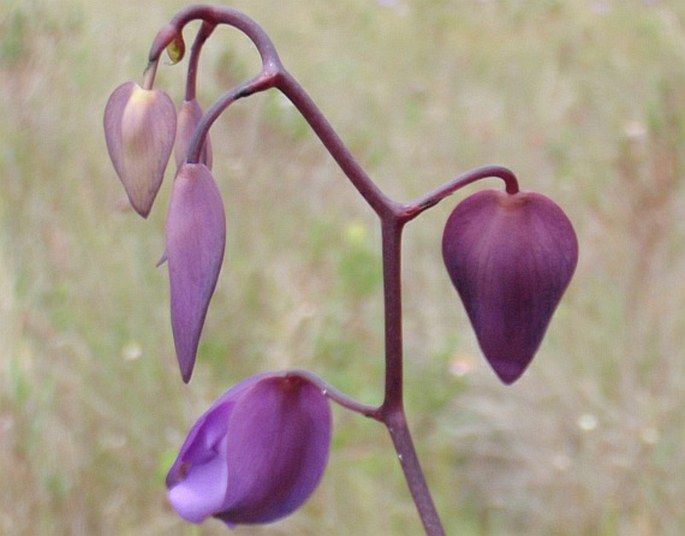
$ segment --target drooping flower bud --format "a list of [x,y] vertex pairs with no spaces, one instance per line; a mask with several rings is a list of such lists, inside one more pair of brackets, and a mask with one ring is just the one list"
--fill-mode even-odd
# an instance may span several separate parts
[[444,261],[452,282],[458,291],[485,357],[499,377],[506,384],[513,383],[524,372],[540,345],[551,318],[575,270],[578,254],[578,242],[571,223],[561,209],[549,199],[539,194],[524,192],[512,194],[494,190],[486,190],[473,194],[458,205],[448,219],[443,236],[442,248]]
[[176,129],[176,115],[175,106],[167,94],[159,90],[147,90],[132,82],[127,82],[115,89],[108,101],[104,116],[104,127],[107,146],[111,160],[117,173],[124,186],[132,206],[142,217],[147,217],[161,185],[165,169],[170,156],[174,141]]
[[[176,136],[175,143],[175,160],[178,168],[186,161],[189,148],[197,126],[202,118],[203,113],[199,104],[195,98],[191,100],[184,100],[180,108],[178,115]],[[211,143],[208,134],[201,149],[199,162],[206,165],[210,170],[212,167],[212,154]]]
[[166,245],[165,256],[168,263],[172,328],[177,357],[184,382],[188,382],[192,373],[199,341],[207,310],[217,282],[223,259],[226,233],[224,207],[219,190],[208,168],[202,164],[182,164],[173,185],[166,225]]
[[232,388],[219,398],[191,429],[166,479],[169,501],[176,512],[185,520],[192,523],[200,523],[211,516],[221,519],[228,525],[269,523],[289,515],[307,500],[318,484],[326,467],[331,439],[331,414],[328,401],[319,388],[306,379],[293,373],[265,373],[245,380]]

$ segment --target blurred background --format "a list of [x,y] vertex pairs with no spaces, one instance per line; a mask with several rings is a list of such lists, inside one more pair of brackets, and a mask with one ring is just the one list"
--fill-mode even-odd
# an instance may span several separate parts
[[[517,172],[523,189],[544,193],[564,208],[577,229],[581,251],[577,273],[528,372],[512,387],[500,385],[480,354],[466,316],[443,268],[440,251],[441,230],[452,207],[471,191],[501,185],[494,180],[470,186],[411,223],[406,230],[404,248],[407,409],[421,459],[449,535],[677,535],[685,533],[685,223],[685,4],[680,0],[299,0],[235,0],[230,4],[257,19],[271,35],[287,68],[299,79],[379,186],[397,200],[413,199],[473,166],[499,163]],[[209,312],[192,384],[181,383],[170,334],[166,269],[154,267],[161,253],[172,166],[147,222],[131,211],[107,155],[102,132],[102,113],[111,90],[128,79],[140,81],[153,35],[185,4],[177,0],[0,0],[0,534],[206,535],[228,533],[219,521],[187,526],[167,506],[163,479],[190,425],[227,387],[258,371],[308,367],[340,389],[370,404],[380,403],[382,390],[382,302],[378,229],[374,217],[291,106],[275,92],[253,96],[230,109],[213,129],[214,173],[225,197],[229,238],[223,272]],[[282,522],[262,528],[238,528],[236,535],[416,535],[422,531],[384,427],[335,407],[333,447],[326,476],[307,506]],[[242,35],[224,26],[206,44],[201,62],[199,98],[206,107],[231,85],[258,71],[258,55]],[[176,66],[160,66],[156,85],[181,102],[186,61]],[[198,25],[185,32],[188,46]]]

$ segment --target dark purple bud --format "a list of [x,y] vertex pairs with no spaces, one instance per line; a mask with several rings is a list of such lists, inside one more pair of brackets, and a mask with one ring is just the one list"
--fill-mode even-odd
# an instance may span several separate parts
[[[177,167],[186,161],[189,147],[197,127],[203,115],[202,109],[196,99],[184,100],[178,114],[177,127],[175,143],[175,159]],[[212,166],[212,154],[211,143],[208,134],[201,149],[199,162],[205,164],[210,170]]]
[[197,524],[214,515],[228,525],[269,523],[289,515],[306,501],[319,483],[327,463],[331,437],[331,414],[328,400],[317,386],[295,373],[266,373],[244,380],[220,397],[192,427],[166,479],[169,501],[176,512],[186,521]]
[[524,372],[540,345],[552,315],[573,275],[578,258],[578,242],[571,223],[561,209],[549,199],[539,194],[522,192],[514,194],[493,190],[487,190],[473,194],[458,205],[448,219],[443,236],[443,258],[452,282],[459,293],[484,355],[501,380],[506,384],[513,383]]
[[174,105],[168,95],[161,91],[144,89],[134,82],[126,82],[117,88],[110,97],[105,110],[104,121],[105,137],[109,154],[115,169],[125,188],[132,206],[142,217],[147,217],[161,185],[164,173],[173,146],[176,129],[176,113]]
[[195,361],[199,340],[208,306],[216,285],[223,259],[226,233],[224,208],[219,190],[209,170],[202,164],[182,164],[173,185],[166,227],[166,245],[165,256],[168,264],[170,287],[171,319],[176,352],[183,380],[186,384],[190,379]]

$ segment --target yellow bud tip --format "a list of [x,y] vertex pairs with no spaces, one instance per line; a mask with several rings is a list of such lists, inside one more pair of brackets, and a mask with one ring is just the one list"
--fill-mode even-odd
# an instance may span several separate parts
[[167,54],[172,64],[175,64],[179,62],[183,59],[185,52],[185,44],[182,36],[179,35],[173,39],[166,48]]

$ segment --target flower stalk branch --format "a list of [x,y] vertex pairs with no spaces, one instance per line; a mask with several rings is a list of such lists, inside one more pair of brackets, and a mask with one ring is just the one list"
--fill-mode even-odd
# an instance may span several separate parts
[[185,101],[191,101],[196,98],[197,76],[198,65],[201,51],[204,44],[214,30],[216,25],[203,21],[191,48],[191,52],[189,60],[186,80]]

